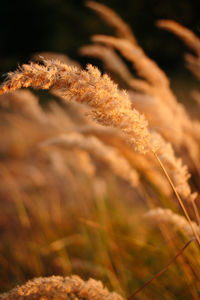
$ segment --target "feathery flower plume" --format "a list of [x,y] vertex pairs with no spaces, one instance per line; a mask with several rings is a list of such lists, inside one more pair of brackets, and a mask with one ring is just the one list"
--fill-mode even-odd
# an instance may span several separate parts
[[130,28],[121,18],[116,12],[104,5],[93,1],[87,1],[86,4],[86,6],[92,9],[97,13],[98,13],[101,18],[107,23],[116,29],[116,32],[118,36],[126,39],[130,41],[131,43],[136,44],[137,44],[137,42]]
[[[159,208],[155,208],[157,209],[152,209],[148,211],[145,215],[145,218],[157,224],[159,223],[166,224],[171,224],[175,229],[180,230],[187,234],[189,235],[187,236],[193,237],[194,235],[190,225],[186,218],[180,215],[173,212],[169,209]],[[193,226],[198,234],[199,235],[200,234],[200,230],[198,225],[194,222],[192,222]]]
[[139,179],[137,172],[132,168],[127,160],[122,156],[118,152],[115,148],[106,145],[102,142],[95,136],[90,136],[86,137],[79,133],[74,132],[67,134],[63,134],[54,138],[49,139],[41,143],[41,146],[51,145],[52,144],[56,144],[61,145],[68,148],[77,147],[81,149],[89,152],[102,160],[107,163],[110,167],[117,175],[126,180],[134,187],[138,187]]
[[8,74],[8,80],[0,87],[0,94],[18,89],[22,87],[30,87],[38,89],[50,89],[58,91],[64,98],[73,99],[81,103],[87,103],[92,107],[91,116],[102,125],[107,126],[115,127],[122,130],[128,143],[133,146],[138,151],[144,153],[148,150],[150,138],[150,134],[147,127],[148,124],[143,115],[134,109],[132,109],[130,99],[125,91],[120,91],[115,83],[111,80],[107,74],[101,75],[100,71],[95,67],[88,65],[86,71],[72,66],[68,66],[58,61],[43,60],[44,65],[33,63],[23,65],[16,71]]
[[56,276],[50,276],[52,277],[36,278],[29,281],[25,284],[21,286],[17,287],[13,289],[8,293],[0,294],[0,300],[16,300],[23,299],[32,300],[45,299],[76,300],[82,299],[89,300],[124,300],[121,296],[114,292],[110,292],[105,288],[104,288],[102,283],[93,279],[89,279],[88,281],[84,281],[77,276],[66,277]]

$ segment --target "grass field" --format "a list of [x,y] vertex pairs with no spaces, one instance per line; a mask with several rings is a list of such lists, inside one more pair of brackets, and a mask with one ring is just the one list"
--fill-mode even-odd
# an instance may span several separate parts
[[[131,30],[115,12],[103,5],[89,0],[86,4],[115,29],[116,36],[94,35],[91,44],[83,46],[79,51],[82,55],[100,60],[104,69],[102,74],[97,67],[89,64],[84,68],[63,54],[44,53],[34,56],[32,62],[23,65],[14,72],[10,72],[0,89],[0,292],[6,292],[30,279],[55,275],[64,276],[78,275],[84,280],[91,278],[99,280],[109,289],[128,299],[200,299],[200,261],[199,256],[200,238],[199,217],[200,159],[200,124],[199,120],[200,90],[188,90],[192,84],[182,86],[194,100],[191,110],[186,98],[180,100],[171,89],[170,80],[155,62],[149,58],[139,44]],[[23,290],[14,290],[13,294],[0,294],[1,299],[122,299],[116,294],[107,294],[100,284],[90,281],[85,284],[86,293],[81,294],[84,283],[76,277],[67,281],[71,291],[54,294],[54,284],[59,287],[61,278],[49,280],[47,290],[41,291],[46,279],[36,281]],[[189,48],[185,56],[186,66],[195,76],[194,80],[200,80],[200,39],[188,29],[171,20],[162,20],[156,25],[177,35]]]

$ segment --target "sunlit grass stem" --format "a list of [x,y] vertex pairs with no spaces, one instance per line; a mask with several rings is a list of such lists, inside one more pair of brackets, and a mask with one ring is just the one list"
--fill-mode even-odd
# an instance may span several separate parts
[[153,153],[158,162],[164,173],[171,186],[180,205],[190,225],[193,233],[196,238],[197,241],[200,247],[200,239],[193,225],[190,217],[184,205],[182,200],[177,191],[171,179],[162,162],[154,151],[152,150]]

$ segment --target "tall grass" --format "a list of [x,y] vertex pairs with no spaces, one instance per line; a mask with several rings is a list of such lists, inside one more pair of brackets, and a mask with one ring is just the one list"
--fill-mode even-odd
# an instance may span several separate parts
[[[102,60],[109,75],[103,74],[89,63],[85,70],[63,55],[58,60],[56,54],[44,53],[39,62],[31,62],[20,67],[14,72],[8,73],[7,79],[0,88],[0,126],[1,130],[0,157],[1,180],[0,185],[1,202],[0,223],[1,233],[0,256],[0,289],[5,291],[34,277],[57,275],[68,276],[75,273],[87,280],[90,277],[100,280],[110,288],[125,297],[133,295],[134,290],[138,291],[136,299],[150,299],[154,297],[162,299],[199,299],[199,269],[200,265],[199,254],[199,195],[198,197],[200,166],[200,125],[178,100],[170,86],[170,82],[165,73],[144,51],[140,46],[131,30],[115,12],[101,4],[90,1],[86,4],[98,13],[107,23],[116,29],[116,37],[101,35],[92,37],[93,44],[80,48],[80,54],[97,57]],[[193,33],[172,21],[162,20],[157,23],[160,27],[170,30],[182,38],[195,53],[186,56],[187,65],[197,78],[200,71],[199,65],[200,41]],[[37,279],[20,288],[32,298],[32,287],[38,291],[42,290],[40,296],[57,295],[57,283],[64,293],[59,297],[83,297],[83,293],[69,296],[65,291],[72,288],[61,284],[72,279],[53,278]],[[120,299],[120,296],[109,294],[98,284],[98,289],[89,286],[89,299]],[[49,90],[45,95],[49,100],[46,106],[41,107],[42,95],[39,100],[32,90]],[[20,287],[0,296],[3,299],[18,299]],[[137,74],[137,79],[125,64],[123,57],[131,62]],[[126,85],[126,92],[120,87]],[[78,282],[85,286],[83,282],[77,278]],[[50,289],[46,291],[46,281]],[[28,91],[20,88],[33,88]],[[140,289],[147,282],[151,283]],[[192,93],[198,96],[198,91]],[[34,286],[39,283],[40,288]]]

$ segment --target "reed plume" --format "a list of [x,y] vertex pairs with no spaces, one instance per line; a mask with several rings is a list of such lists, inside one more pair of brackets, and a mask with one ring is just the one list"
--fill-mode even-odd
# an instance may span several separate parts
[[16,300],[25,299],[30,300],[47,299],[73,300],[77,300],[81,299],[90,300],[124,300],[121,296],[114,292],[110,293],[107,289],[103,287],[102,283],[93,279],[89,279],[88,281],[84,281],[77,276],[73,276],[69,277],[53,276],[44,278],[40,277],[29,281],[23,285],[15,288],[8,293],[0,294],[0,300]]
[[8,80],[0,87],[0,94],[18,89],[24,87],[30,87],[38,89],[50,89],[57,90],[63,97],[68,99],[70,98],[82,103],[88,103],[92,108],[91,116],[102,125],[115,127],[121,129],[130,145],[134,146],[137,151],[145,153],[148,149],[149,146],[150,134],[147,128],[148,124],[143,115],[136,110],[131,108],[131,102],[126,92],[119,90],[116,84],[114,84],[107,74],[101,75],[100,71],[95,67],[88,65],[86,71],[72,66],[68,66],[58,61],[43,60],[44,65],[33,63],[22,65],[16,72],[8,73]]

